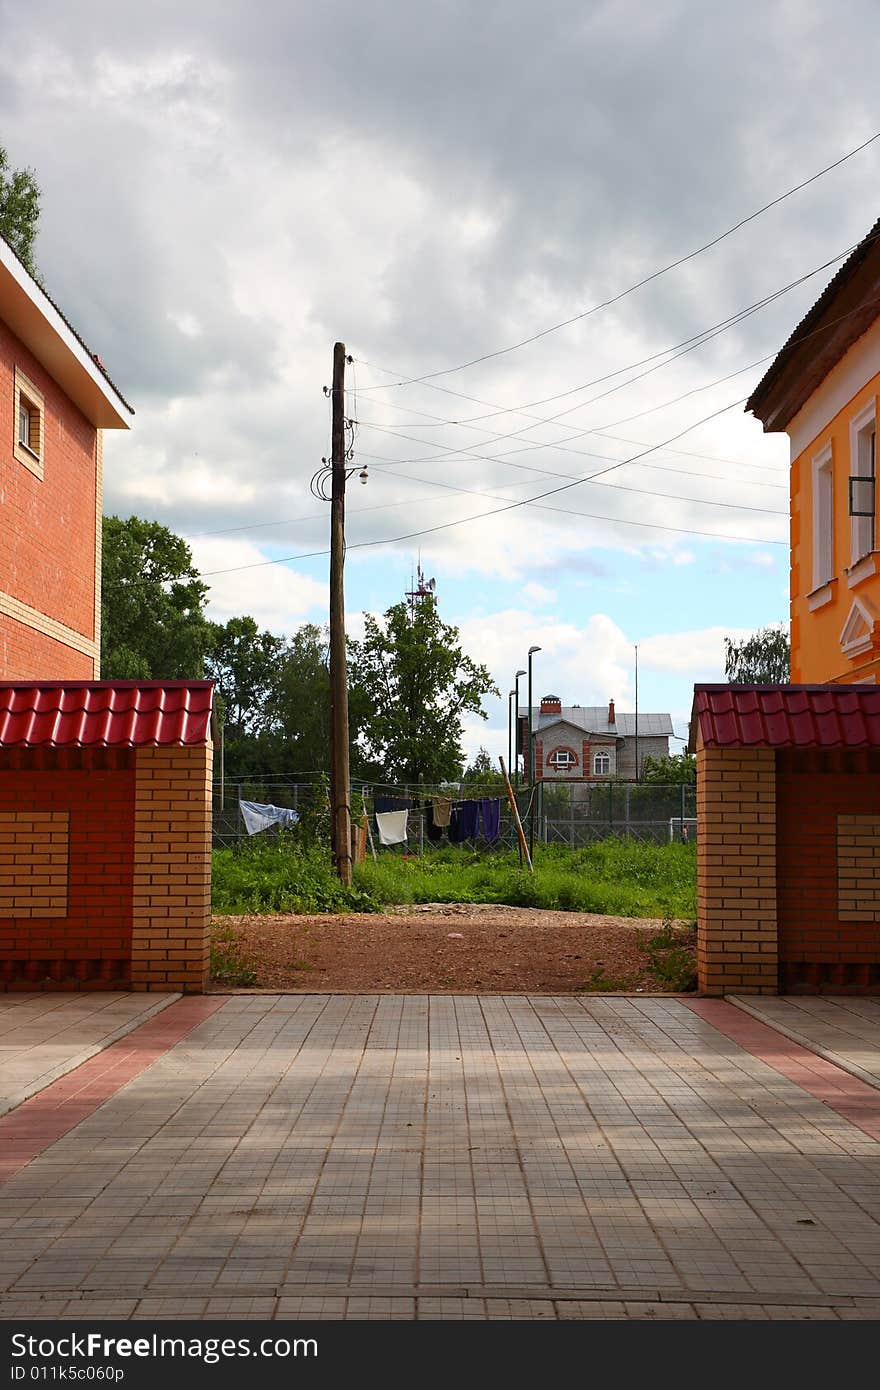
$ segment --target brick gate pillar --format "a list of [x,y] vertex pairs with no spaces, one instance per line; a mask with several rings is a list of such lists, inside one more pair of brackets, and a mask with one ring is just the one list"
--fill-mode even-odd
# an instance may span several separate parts
[[212,747],[208,744],[197,746],[146,746],[137,748],[136,760],[134,884],[131,983],[134,990],[202,992],[207,982],[209,959],[211,836]]
[[697,749],[698,886],[698,987],[704,994],[719,995],[728,992],[775,994],[778,988],[778,947],[776,885],[776,787],[775,752],[773,748],[703,746],[699,739]]

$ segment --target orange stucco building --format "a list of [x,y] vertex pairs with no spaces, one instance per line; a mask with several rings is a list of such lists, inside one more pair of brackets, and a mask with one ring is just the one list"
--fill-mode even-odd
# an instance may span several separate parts
[[82,339],[0,236],[0,679],[89,679],[100,675],[100,602],[102,482],[102,437],[104,429],[128,428],[131,410]]
[[786,431],[791,441],[791,637],[793,682],[875,682],[880,668],[880,579],[875,500],[875,432],[880,373],[880,220],[844,264],[794,332],[752,394],[746,406],[762,421],[766,432]]

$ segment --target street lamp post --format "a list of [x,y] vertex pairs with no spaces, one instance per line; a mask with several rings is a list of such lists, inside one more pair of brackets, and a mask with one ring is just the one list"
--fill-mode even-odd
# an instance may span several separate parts
[[519,698],[518,694],[519,678],[526,673],[525,669],[520,669],[515,674],[515,721],[514,744],[514,785],[519,786],[519,763],[517,745],[519,738]]
[[532,857],[534,852],[534,817],[535,779],[533,733],[533,702],[532,679],[532,661],[534,653],[542,651],[540,646],[534,645],[529,648],[527,664],[528,668],[528,758],[529,780],[531,787],[531,793],[529,813],[529,850]]

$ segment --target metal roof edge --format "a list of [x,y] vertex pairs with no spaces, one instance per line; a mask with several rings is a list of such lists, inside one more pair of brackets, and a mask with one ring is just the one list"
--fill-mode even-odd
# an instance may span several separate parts
[[0,268],[26,298],[56,336],[65,349],[85,372],[118,418],[118,428],[131,428],[122,411],[134,416],[135,412],[93,352],[65,314],[31,273],[6,239],[0,233]]

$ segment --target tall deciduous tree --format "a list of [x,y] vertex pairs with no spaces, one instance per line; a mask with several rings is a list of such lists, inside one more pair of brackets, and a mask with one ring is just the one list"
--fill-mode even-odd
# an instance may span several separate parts
[[205,674],[216,682],[217,693],[223,703],[224,719],[228,736],[235,738],[258,735],[266,730],[268,721],[267,707],[275,695],[287,645],[284,639],[268,631],[260,631],[255,620],[249,616],[230,618],[225,625],[210,623],[210,642],[205,661]]
[[434,598],[424,598],[412,612],[404,601],[388,608],[382,621],[366,616],[364,641],[352,643],[352,695],[361,716],[360,743],[368,758],[378,766],[386,780],[414,783],[421,779],[433,784],[459,776],[462,766],[462,717],[467,711],[485,717],[480,704],[485,695],[499,692],[485,666],[479,665],[461,651],[458,628],[442,622]]
[[10,169],[7,151],[0,146],[0,233],[10,244],[32,275],[36,275],[33,253],[40,210],[40,191],[33,169]]
[[790,640],[784,624],[762,628],[743,641],[737,642],[725,637],[725,675],[730,683],[763,684],[786,684],[790,678]]
[[694,784],[696,780],[696,757],[685,752],[656,758],[646,757],[643,768],[643,782],[666,785],[677,784]]
[[466,767],[462,777],[462,782],[471,785],[488,786],[503,785],[503,776],[500,770],[493,761],[488,750],[481,745],[472,763]]
[[158,523],[132,516],[125,521],[117,517],[103,518],[103,549],[101,675],[110,679],[171,679],[198,678],[203,674],[204,658],[212,633],[203,611],[209,588],[200,580],[186,541]]

